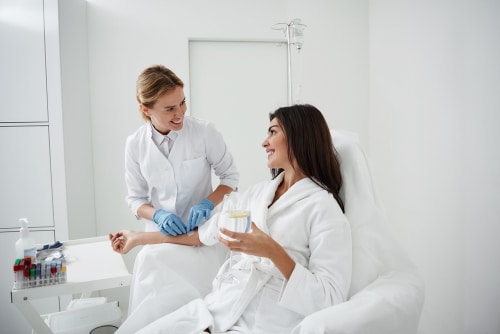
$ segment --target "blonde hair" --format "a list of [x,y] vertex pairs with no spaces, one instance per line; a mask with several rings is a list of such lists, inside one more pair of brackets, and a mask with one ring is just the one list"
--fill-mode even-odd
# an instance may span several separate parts
[[[136,83],[136,98],[139,104],[151,108],[153,107],[157,100],[167,92],[174,90],[177,86],[184,87],[184,83],[174,72],[162,65],[154,65],[145,69],[139,76]],[[150,117],[146,115],[141,111],[141,115],[144,120],[150,121]]]

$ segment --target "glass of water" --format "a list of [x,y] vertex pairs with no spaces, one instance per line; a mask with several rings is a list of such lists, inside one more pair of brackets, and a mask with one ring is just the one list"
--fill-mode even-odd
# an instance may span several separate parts
[[[246,233],[250,230],[251,222],[249,203],[245,197],[236,192],[232,192],[232,193],[225,195],[223,201],[221,211],[218,220],[218,226],[219,228],[223,227],[228,230],[241,233]],[[227,271],[223,275],[222,279],[226,282],[235,282],[236,278],[231,274],[229,272],[233,264],[233,251],[230,251],[229,256],[229,261]],[[219,233],[220,237],[230,241],[239,241],[220,232]]]
[[[232,192],[232,193],[225,195],[223,200],[221,212],[219,216],[218,224],[219,228],[223,227],[231,231],[242,233],[248,232],[250,228],[250,211],[248,201],[243,196],[236,192]],[[235,239],[231,238],[224,234],[220,233],[220,236],[225,239],[231,241],[235,241]]]

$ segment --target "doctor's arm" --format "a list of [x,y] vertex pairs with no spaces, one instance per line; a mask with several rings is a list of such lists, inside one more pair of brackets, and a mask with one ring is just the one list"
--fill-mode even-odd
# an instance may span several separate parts
[[188,219],[187,224],[187,231],[192,231],[196,229],[202,223],[203,219],[208,219],[211,215],[212,210],[221,202],[225,195],[230,193],[234,190],[231,187],[221,184],[209,195],[199,203],[191,208]]
[[152,220],[153,215],[156,210],[154,207],[149,204],[142,204],[137,210],[137,215],[143,218],[150,220]]
[[150,244],[170,243],[193,246],[198,246],[202,245],[198,235],[198,230],[191,233],[174,236],[164,234],[160,232],[147,232],[128,230],[123,230],[113,234],[109,234],[109,240],[111,241],[111,245],[114,251],[122,254],[126,254],[135,247]]
[[233,158],[226,145],[221,133],[216,130],[214,125],[210,123],[205,134],[206,153],[208,162],[219,180],[219,184],[212,194],[208,195],[207,198],[216,206],[222,202],[224,195],[236,190],[240,177],[239,173]]
[[237,189],[239,178],[239,173],[237,169],[232,156],[228,150],[221,134],[215,128],[211,123],[207,128],[204,134],[206,147],[205,145],[207,159],[216,176],[219,178],[220,182],[216,189],[199,203],[193,206],[190,211],[187,223],[188,231],[192,231],[202,223],[203,218],[208,219],[213,209],[222,202],[224,195],[228,194]]
[[206,197],[216,206],[220,203],[222,202],[224,195],[231,193],[234,189],[226,185],[221,184],[214,190],[215,191]]

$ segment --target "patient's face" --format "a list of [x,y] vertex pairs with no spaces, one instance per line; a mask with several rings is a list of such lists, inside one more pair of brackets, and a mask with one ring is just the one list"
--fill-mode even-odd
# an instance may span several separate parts
[[270,125],[268,131],[268,136],[264,141],[262,145],[266,150],[268,158],[267,166],[270,168],[282,168],[286,170],[290,167],[290,163],[288,159],[287,147],[287,143],[284,131],[283,130],[276,118],[270,122]]

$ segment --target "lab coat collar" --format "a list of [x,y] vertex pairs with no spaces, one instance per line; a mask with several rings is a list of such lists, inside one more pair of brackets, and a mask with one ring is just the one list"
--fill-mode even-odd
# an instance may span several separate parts
[[168,137],[173,143],[180,133],[177,132],[172,130],[166,135],[161,134],[158,130],[157,131],[151,123],[150,122],[151,137],[157,146],[161,145],[162,143],[165,139],[165,137]]

